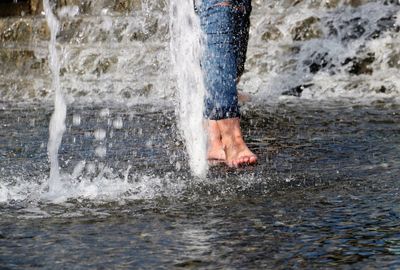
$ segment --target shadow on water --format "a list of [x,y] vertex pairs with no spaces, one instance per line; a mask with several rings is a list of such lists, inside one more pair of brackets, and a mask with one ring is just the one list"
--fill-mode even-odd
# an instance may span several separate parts
[[259,165],[236,170],[221,166],[211,167],[207,179],[194,179],[190,176],[184,149],[175,125],[173,109],[148,106],[125,108],[111,106],[84,108],[77,106],[71,109],[67,117],[67,129],[60,151],[60,161],[65,190],[60,201],[53,201],[43,196],[49,168],[47,161],[46,146],[51,109],[47,107],[10,107],[5,103],[0,114],[1,129],[0,134],[0,266],[11,268],[132,268],[261,268],[276,269],[299,268],[395,268],[400,267],[400,204],[398,175],[400,170],[399,146],[400,142],[400,115],[398,105],[378,104],[370,106],[345,105],[332,103],[320,105],[288,101],[284,104],[265,107],[256,105],[245,108],[242,121],[244,133],[251,148],[259,157]]

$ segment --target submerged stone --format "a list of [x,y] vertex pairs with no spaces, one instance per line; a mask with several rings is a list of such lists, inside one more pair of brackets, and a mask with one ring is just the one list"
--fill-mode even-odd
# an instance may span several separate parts
[[296,6],[302,3],[303,2],[305,1],[303,0],[283,0],[281,3],[282,7],[283,7],[287,8]]
[[302,84],[292,88],[289,90],[283,92],[282,95],[291,96],[300,97],[304,89],[308,88],[314,85],[315,84],[310,83],[308,84]]
[[369,37],[369,38],[376,39],[380,37],[384,32],[390,31],[395,32],[399,32],[400,30],[400,25],[399,27],[396,23],[396,16],[394,15],[386,17],[384,17],[380,18],[377,22],[377,28]]
[[146,28],[140,29],[135,30],[137,31],[132,31],[129,35],[129,40],[132,41],[145,41],[150,38],[150,37],[155,35],[158,31],[158,20],[154,19],[150,20],[151,19],[147,19]]
[[97,64],[96,68],[94,72],[98,77],[103,74],[106,73],[108,73],[118,62],[118,58],[116,57],[109,57],[111,58],[107,58],[99,60]]
[[142,8],[142,4],[140,0],[116,0],[114,5],[113,9],[115,12],[124,13],[129,13],[133,11],[134,10],[139,10]]
[[356,17],[354,18],[353,18],[348,21],[344,22],[344,26],[343,27],[341,27],[346,29],[342,38],[342,41],[347,41],[357,39],[361,37],[366,31],[364,27],[364,26],[368,24],[368,22],[364,19],[360,17]]
[[353,7],[357,7],[368,3],[371,1],[368,0],[346,0],[345,3],[345,4],[349,5]]
[[309,68],[310,73],[314,74],[321,70],[322,69],[327,67],[331,69],[336,65],[332,65],[332,60],[328,52],[316,52],[311,55],[311,56],[309,60],[304,61],[304,65],[308,66]]
[[348,58],[344,61],[343,65],[345,65],[349,64],[348,70],[347,70],[350,74],[359,75],[364,74],[371,75],[373,72],[373,68],[369,65],[371,64],[375,61],[375,57],[374,53],[369,53],[364,57],[358,57]]
[[145,97],[149,96],[151,92],[152,92],[154,87],[153,84],[149,83],[151,84],[146,84],[143,88],[139,90],[138,94],[139,96],[143,96]]
[[5,74],[9,73],[28,74],[36,70],[40,70],[43,72],[43,68],[47,68],[45,59],[37,58],[33,50],[28,50],[20,49],[22,50],[10,49],[0,49],[0,64],[2,67],[2,73]]
[[276,26],[272,25],[267,25],[266,28],[265,32],[262,34],[261,38],[264,42],[265,41],[277,40],[282,37],[282,33],[281,32]]
[[50,40],[50,30],[46,22],[44,20],[40,22],[35,31],[35,37],[36,35],[38,39],[44,41],[44,40],[46,41]]
[[31,14],[34,15],[40,14],[43,10],[43,1],[41,0],[30,0],[30,2]]
[[125,15],[134,11],[140,11],[142,8],[142,0],[104,0],[100,1],[90,0],[76,0],[78,1],[71,0],[76,3],[73,4],[79,6],[80,14],[101,15],[111,12],[117,15],[119,14],[123,14]]
[[18,42],[22,43],[30,41],[32,38],[33,29],[32,26],[32,21],[29,19],[21,19],[17,20],[13,19],[11,20],[3,20],[0,26],[1,33],[0,34],[1,41],[6,42]]
[[324,3],[327,8],[336,8],[340,2],[340,0],[326,0],[325,3]]
[[83,43],[87,42],[89,37],[83,31],[87,28],[87,24],[82,20],[84,19],[80,18],[79,19],[75,19],[71,20],[72,19],[63,20],[61,23],[61,27],[59,37],[60,35],[60,42],[71,43]]
[[297,41],[303,41],[321,37],[322,35],[322,30],[321,30],[319,25],[320,19],[312,16],[305,19],[296,23],[296,24],[290,31],[294,40]]
[[394,51],[389,55],[388,66],[391,68],[395,68],[400,69],[400,52],[398,51]]

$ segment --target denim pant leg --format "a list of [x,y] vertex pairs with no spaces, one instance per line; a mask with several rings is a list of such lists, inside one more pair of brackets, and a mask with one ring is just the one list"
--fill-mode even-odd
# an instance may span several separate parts
[[235,15],[236,26],[235,31],[236,29],[235,38],[235,50],[237,61],[237,78],[240,78],[243,73],[244,73],[244,69],[249,38],[250,18],[251,10],[252,12],[251,0],[235,0],[238,2],[237,7],[238,7],[237,11]]
[[202,64],[207,92],[205,103],[205,116],[209,119],[216,120],[239,117],[240,115],[237,97],[236,79],[243,73],[245,59],[247,48],[249,24],[249,17],[251,9],[251,0],[202,0],[200,5],[196,6],[198,12],[200,17],[201,26],[205,36],[205,51],[203,57]]
[[205,36],[205,49],[202,61],[202,65],[207,93],[205,101],[205,117],[214,120],[229,118],[239,117],[239,110],[237,96],[236,80],[237,74],[237,63],[234,43],[235,27],[235,20],[232,6],[217,5],[224,0],[203,0],[198,9],[202,29]]

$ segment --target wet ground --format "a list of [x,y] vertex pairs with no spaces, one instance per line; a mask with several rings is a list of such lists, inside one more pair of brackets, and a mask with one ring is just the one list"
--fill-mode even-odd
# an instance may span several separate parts
[[259,165],[235,171],[223,166],[212,167],[206,180],[190,177],[183,145],[177,134],[173,109],[148,106],[125,108],[120,106],[76,107],[68,110],[67,129],[60,152],[62,180],[62,190],[57,194],[47,195],[47,178],[49,171],[46,149],[51,108],[31,105],[14,107],[3,103],[0,116],[0,267],[6,269],[94,269],[173,268],[206,269],[279,269],[297,268],[352,269],[400,269],[400,155],[400,106],[380,103],[365,106],[340,103],[319,104],[286,100],[283,104],[256,105],[246,108],[242,121],[244,132],[251,148],[259,157]]

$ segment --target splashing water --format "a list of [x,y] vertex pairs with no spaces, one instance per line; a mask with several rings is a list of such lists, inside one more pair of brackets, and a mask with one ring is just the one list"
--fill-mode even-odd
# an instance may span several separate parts
[[50,29],[51,33],[49,45],[49,64],[52,75],[52,87],[54,91],[54,111],[51,118],[49,128],[48,154],[50,162],[49,192],[52,193],[56,191],[60,188],[60,178],[58,156],[58,151],[61,144],[63,134],[65,130],[66,104],[60,86],[60,77],[59,73],[60,69],[60,65],[57,53],[56,42],[56,38],[59,31],[59,22],[53,13],[50,5],[49,0],[43,0],[43,4],[47,23]]
[[[390,99],[399,104],[399,66],[398,35],[400,6],[397,2],[372,0],[364,1],[274,1],[260,0],[252,2],[251,30],[245,72],[238,87],[253,96],[253,101],[271,102],[280,101],[282,93],[297,94],[303,99],[316,100],[348,99],[369,104],[381,99]],[[60,17],[67,16],[57,41],[63,48],[63,63],[61,80],[64,94],[75,103],[114,101],[131,104],[163,102],[172,97],[176,84],[167,84],[170,80],[169,70],[171,66],[169,32],[171,8],[168,1],[143,1],[129,1],[133,6],[119,12],[111,1],[90,1],[90,7],[86,6],[85,1],[74,1],[79,7],[61,8],[71,1],[60,1]],[[47,62],[47,41],[41,35],[41,18],[27,16],[5,20],[1,31],[12,30],[12,38],[4,34],[1,38],[1,46],[9,48],[24,48],[20,51],[12,50],[10,57],[2,58],[0,68],[3,75],[0,93],[2,100],[11,102],[30,101],[49,101],[48,80],[46,70],[48,65],[39,65]],[[15,27],[19,25],[32,25],[32,35],[23,27]],[[187,4],[179,2],[179,12]],[[21,37],[26,36],[32,38],[26,43]],[[188,11],[192,12],[192,3],[187,3]],[[20,55],[15,64],[13,55]],[[185,34],[193,35],[192,31]],[[28,49],[29,55],[24,54]]]
[[199,20],[194,11],[193,1],[189,0],[172,0],[170,4],[170,29],[171,37],[170,48],[173,68],[177,78],[177,84],[179,100],[179,106],[178,113],[180,129],[184,138],[190,161],[190,166],[194,175],[204,177],[207,171],[206,152],[206,136],[203,125],[203,102],[205,90],[202,71],[200,65],[200,60],[202,52],[202,35]]
[[[185,151],[177,138],[175,124],[177,116],[191,152],[199,149],[190,132],[201,130],[201,97],[194,103],[184,103],[197,97],[199,84],[191,78],[201,70],[189,64],[196,63],[199,44],[194,38],[194,27],[188,24],[193,12],[189,0],[161,0],[117,1],[134,5],[129,11],[119,12],[115,1],[57,1],[59,6],[72,2],[84,6],[76,18],[77,8],[58,11],[61,29],[57,39],[57,48],[63,47],[61,80],[63,96],[74,101],[68,108],[65,133],[58,134],[52,128],[52,138],[62,141],[62,150],[57,154],[58,144],[53,142],[53,155],[61,170],[52,164],[52,175],[59,174],[51,184],[49,193],[47,151],[43,138],[47,135],[49,107],[47,102],[54,92],[48,94],[47,56],[48,39],[38,34],[42,26],[42,17],[28,16],[4,19],[0,24],[0,79],[0,265],[4,268],[25,268],[32,265],[43,268],[156,268],[162,265],[166,268],[267,268],[272,265],[295,269],[299,264],[307,268],[366,268],[397,269],[400,265],[399,204],[400,176],[400,82],[399,78],[400,6],[394,1],[371,0],[355,1],[280,1],[254,0],[251,33],[246,70],[239,87],[252,95],[254,101],[243,106],[243,127],[248,144],[259,156],[260,163],[253,168],[229,170],[222,166],[209,169],[206,181],[190,175]],[[171,100],[177,85],[170,82],[171,52],[180,84],[177,96],[187,110],[175,116],[172,108],[159,106]],[[367,101],[380,100],[371,106],[359,106],[362,98]],[[280,96],[282,91],[298,94],[298,98]],[[19,104],[21,100],[37,101],[41,104]],[[345,6],[348,2],[364,4],[357,7]],[[169,43],[169,25],[172,29],[173,43]],[[192,116],[195,112],[196,125],[189,125]],[[115,101],[132,105],[108,104]],[[107,104],[92,105],[97,100]],[[179,7],[180,14],[169,5]]]

